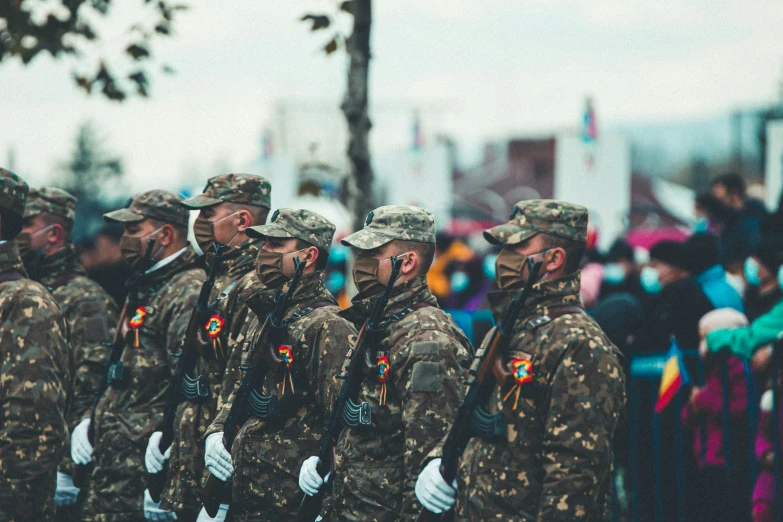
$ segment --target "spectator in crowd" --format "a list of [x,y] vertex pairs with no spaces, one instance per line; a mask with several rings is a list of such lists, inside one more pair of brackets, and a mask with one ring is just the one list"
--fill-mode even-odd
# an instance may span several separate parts
[[783,263],[783,238],[777,237],[764,237],[751,256],[746,259],[744,267],[744,274],[747,285],[745,296],[746,313],[751,322],[768,311],[783,298],[783,293],[778,280],[778,271]]
[[744,261],[755,249],[761,241],[760,229],[762,220],[766,217],[766,211],[761,201],[747,196],[745,180],[739,175],[735,173],[727,173],[714,180],[711,184],[711,194],[721,202],[728,212],[721,234],[721,257],[726,268],[730,272],[737,274],[741,273]]
[[688,271],[693,274],[694,278],[715,309],[726,308],[731,308],[740,312],[744,311],[742,297],[726,279],[726,273],[723,267],[719,262],[719,238],[708,233],[697,233],[690,237],[685,245],[688,262]]
[[[762,394],[759,407],[759,413],[758,428],[755,445],[755,453],[759,467],[759,472],[753,492],[752,499],[752,508],[753,522],[772,522],[776,521],[775,512],[775,494],[776,490],[774,468],[773,418],[773,391],[769,389]],[[778,419],[779,434],[783,434],[783,423]],[[781,406],[779,397],[779,407]]]
[[130,268],[123,258],[119,243],[123,232],[122,228],[110,226],[102,229],[98,232],[93,240],[83,241],[76,245],[80,261],[87,272],[89,277],[101,285],[119,307],[123,306],[127,292],[125,284],[131,273]]
[[668,348],[672,334],[682,348],[692,348],[697,346],[699,342],[698,321],[708,312],[715,309],[700,287],[688,272],[688,254],[684,244],[669,240],[657,242],[650,251],[650,261],[642,270],[640,277],[641,283],[646,293],[645,313],[648,339],[655,350],[663,350]]
[[630,294],[638,299],[642,297],[644,293],[639,280],[639,274],[636,267],[633,249],[624,239],[618,238],[612,245],[606,255],[602,282],[600,290],[600,301],[613,294],[622,293]]
[[708,232],[720,236],[723,228],[729,217],[730,213],[727,207],[710,193],[706,192],[700,194],[696,197],[694,210],[696,219],[692,227],[692,233],[703,233]]
[[[700,521],[730,520],[734,521],[749,520],[750,483],[748,477],[747,454],[748,443],[747,430],[748,384],[744,363],[737,357],[722,359],[709,355],[704,344],[706,335],[716,329],[746,326],[748,322],[744,314],[730,308],[722,308],[707,313],[699,322],[701,342],[699,351],[705,367],[705,380],[702,387],[695,386],[691,389],[690,398],[681,413],[682,423],[693,438],[692,448],[698,469],[693,491],[689,520]],[[724,413],[724,384],[722,372],[726,363],[729,422],[729,437],[725,434]],[[725,448],[729,442],[730,470]]]

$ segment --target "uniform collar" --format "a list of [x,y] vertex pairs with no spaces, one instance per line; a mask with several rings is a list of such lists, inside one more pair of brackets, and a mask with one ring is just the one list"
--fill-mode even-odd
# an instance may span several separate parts
[[[550,309],[565,306],[581,306],[580,291],[580,283],[581,273],[578,271],[560,278],[541,282],[534,285],[526,301],[524,310],[520,315],[520,320],[535,315],[545,315],[549,313]],[[496,323],[502,319],[511,301],[522,292],[521,288],[513,290],[496,290],[488,293],[487,298]]]
[[75,248],[73,243],[68,243],[55,253],[53,255],[44,257],[41,261],[38,278],[39,282],[45,286],[51,286],[59,279],[68,274],[73,274],[86,275],[86,271],[79,263]]

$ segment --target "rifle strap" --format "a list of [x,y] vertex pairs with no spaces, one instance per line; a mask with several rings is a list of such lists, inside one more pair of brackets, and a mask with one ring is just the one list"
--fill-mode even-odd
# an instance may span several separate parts
[[314,311],[318,309],[323,307],[335,305],[335,303],[328,301],[319,301],[314,303],[309,307],[304,308],[293,313],[291,315],[289,320],[297,321],[302,318],[305,317]]
[[0,283],[4,282],[20,280],[25,277],[17,271],[13,270],[11,271],[0,274]]
[[238,282],[238,280],[234,280],[222,291],[210,305],[210,308],[214,308],[217,304],[225,300],[228,295],[236,285]]
[[425,302],[420,302],[412,305],[406,308],[399,312],[389,315],[390,322],[398,322],[411,313],[430,306],[434,306],[432,304]]
[[524,328],[527,329],[534,330],[539,327],[549,323],[562,316],[570,314],[580,314],[585,312],[580,306],[570,305],[556,308],[548,313],[530,320],[525,323]]

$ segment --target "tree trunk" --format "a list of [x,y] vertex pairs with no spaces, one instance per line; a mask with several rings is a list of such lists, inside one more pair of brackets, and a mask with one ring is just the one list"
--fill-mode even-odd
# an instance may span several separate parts
[[347,120],[349,134],[348,155],[350,163],[350,170],[348,178],[348,208],[352,215],[354,230],[362,229],[367,214],[374,208],[373,187],[373,173],[370,160],[369,143],[369,132],[371,124],[368,114],[368,82],[370,54],[370,34],[372,18],[372,0],[354,0],[352,6],[354,21],[353,32],[348,42],[350,62],[348,72],[347,90],[341,108]]

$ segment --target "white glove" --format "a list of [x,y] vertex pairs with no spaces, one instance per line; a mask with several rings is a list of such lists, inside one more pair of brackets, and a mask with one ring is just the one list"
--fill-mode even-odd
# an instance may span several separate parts
[[56,506],[63,507],[76,504],[80,489],[74,486],[71,476],[57,471],[57,480],[55,496]]
[[452,508],[455,504],[457,491],[457,482],[454,480],[451,487],[447,484],[440,473],[441,459],[437,458],[428,463],[418,477],[415,487],[415,494],[421,504],[428,510],[436,514],[442,513]]
[[146,451],[145,458],[145,464],[147,471],[151,474],[155,474],[162,471],[166,460],[170,459],[171,451],[171,444],[163,454],[161,454],[159,448],[159,444],[162,436],[162,432],[156,430],[150,437]]
[[327,473],[326,477],[321,478],[316,468],[321,463],[320,458],[316,456],[313,456],[304,461],[300,470],[299,479],[299,487],[304,493],[310,496],[315,496],[323,485],[328,482],[331,472]]
[[226,518],[229,507],[229,504],[220,504],[218,512],[214,518],[210,517],[207,513],[205,508],[203,506],[200,512],[196,521],[197,522],[224,522]]
[[205,464],[211,473],[224,482],[233,476],[234,470],[230,454],[223,444],[223,432],[218,432],[212,434],[207,437],[205,447]]
[[71,438],[71,453],[72,459],[75,464],[84,465],[92,461],[93,448],[89,441],[88,433],[90,422],[90,418],[84,418],[74,429]]
[[773,391],[770,389],[764,392],[761,397],[760,402],[760,409],[765,412],[771,412],[773,409]]
[[155,522],[165,522],[177,520],[176,513],[160,509],[160,502],[153,502],[148,489],[145,489],[143,508],[145,519]]

